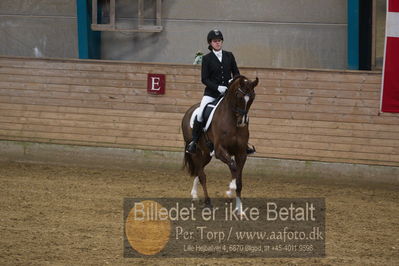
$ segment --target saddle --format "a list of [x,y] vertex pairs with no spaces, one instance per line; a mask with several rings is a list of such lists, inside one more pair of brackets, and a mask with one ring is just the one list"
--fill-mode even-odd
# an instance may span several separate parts
[[[223,98],[223,96],[220,96],[214,101],[207,104],[204,109],[202,114],[203,116],[204,121],[203,122],[204,127],[203,130],[205,132],[207,131],[212,121],[214,113],[217,107],[220,103]],[[194,120],[199,113],[199,107],[196,109],[195,109],[190,119],[190,126],[192,129],[194,121]]]

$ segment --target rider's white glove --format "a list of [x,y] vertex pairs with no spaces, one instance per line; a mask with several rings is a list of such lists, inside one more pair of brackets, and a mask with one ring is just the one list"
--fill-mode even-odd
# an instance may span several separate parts
[[218,91],[222,94],[224,94],[227,89],[227,87],[225,86],[218,86]]

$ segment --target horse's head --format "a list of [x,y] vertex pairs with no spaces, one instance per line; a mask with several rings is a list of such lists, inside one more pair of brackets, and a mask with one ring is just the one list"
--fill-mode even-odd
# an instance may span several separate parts
[[248,112],[255,98],[255,91],[254,89],[258,84],[259,79],[257,78],[253,81],[248,80],[245,76],[237,76],[232,82],[229,88],[226,96],[227,96],[232,104],[233,110],[235,115],[237,119],[237,127],[243,127],[247,125],[249,121]]

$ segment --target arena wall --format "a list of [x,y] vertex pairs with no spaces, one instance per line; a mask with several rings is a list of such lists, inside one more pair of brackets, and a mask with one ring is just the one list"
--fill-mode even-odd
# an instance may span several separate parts
[[[199,50],[207,52],[206,35],[212,28],[219,28],[223,33],[226,41],[224,49],[233,51],[239,66],[270,67],[290,67],[347,69],[347,41],[348,13],[346,0],[331,0],[327,1],[313,0],[251,0],[243,1],[221,0],[217,1],[205,0],[174,0],[172,1],[162,1],[162,32],[157,33],[133,32],[102,32],[101,42],[96,44],[101,47],[101,58],[109,60],[131,60],[143,62],[156,62],[189,64],[194,61],[195,53]],[[75,0],[0,0],[0,7],[0,55],[7,56],[47,57],[60,58],[78,58],[77,6]],[[138,0],[117,0],[116,5],[116,22],[119,28],[132,29],[137,28],[138,18]],[[144,5],[145,25],[154,24],[155,14],[155,0],[146,0]],[[110,1],[97,1],[105,3]],[[104,10],[108,9],[106,4]]]
[[[65,59],[45,59],[0,57],[0,140],[122,148],[159,151],[183,152],[183,144],[180,126],[182,115],[190,106],[200,100],[203,90],[200,80],[200,67],[191,65],[165,64]],[[241,68],[243,74],[253,80],[258,75],[260,83],[256,90],[257,96],[250,113],[250,140],[257,148],[256,157],[308,161],[361,164],[383,166],[399,166],[399,114],[379,113],[381,73],[375,72],[250,68]],[[148,73],[166,74],[166,94],[161,96],[147,95],[146,86]]]

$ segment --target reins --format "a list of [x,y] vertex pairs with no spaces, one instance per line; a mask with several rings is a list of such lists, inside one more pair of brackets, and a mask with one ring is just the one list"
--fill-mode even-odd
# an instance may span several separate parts
[[234,109],[235,113],[237,113],[243,116],[246,115],[247,115],[248,111],[243,109],[237,108]]

